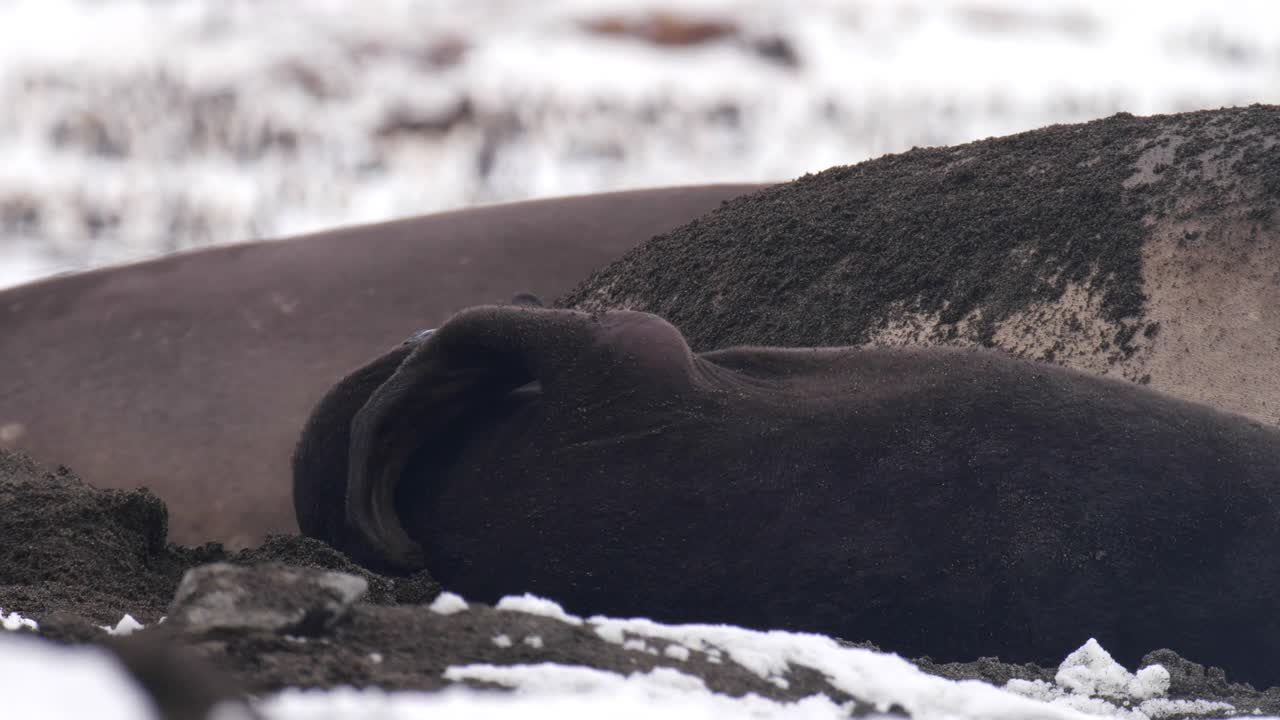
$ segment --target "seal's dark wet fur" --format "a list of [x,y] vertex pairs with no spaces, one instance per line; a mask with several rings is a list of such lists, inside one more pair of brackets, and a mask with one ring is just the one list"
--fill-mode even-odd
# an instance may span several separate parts
[[1280,583],[1280,431],[1125,383],[983,351],[739,348],[693,355],[676,329],[653,315],[488,307],[462,312],[406,355],[385,357],[333,390],[349,400],[321,406],[309,424],[296,457],[295,500],[302,529],[377,563],[408,566],[424,563],[445,587],[482,602],[520,591],[546,595],[576,612],[814,631],[871,642],[906,655],[958,661],[994,654],[1007,661],[1053,663],[1092,636],[1126,664],[1164,645],[1254,682],[1276,682],[1280,631],[1274,610]]

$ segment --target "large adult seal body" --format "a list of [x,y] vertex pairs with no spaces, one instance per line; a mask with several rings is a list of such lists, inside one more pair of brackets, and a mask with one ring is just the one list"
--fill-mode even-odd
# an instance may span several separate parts
[[445,586],[483,602],[524,591],[547,595],[578,612],[825,632],[943,661],[997,655],[1007,661],[1053,663],[1093,636],[1125,663],[1164,646],[1253,682],[1280,682],[1280,615],[1280,432],[1263,424],[1119,381],[975,349],[729,349],[693,355],[678,329],[654,315],[625,311],[597,315],[535,308],[484,307],[466,310],[428,336],[361,369],[331,391],[312,416],[295,455],[295,504],[301,528],[378,567],[428,568]]
[[171,539],[188,544],[217,540],[240,546],[261,541],[267,533],[295,530],[289,496],[289,459],[299,428],[320,396],[349,369],[381,354],[423,323],[438,324],[466,306],[502,301],[523,290],[551,298],[654,234],[673,228],[756,186],[720,185],[633,191],[486,206],[282,240],[227,246],[42,281],[0,292],[0,447],[25,450],[45,464],[66,464],[99,488],[151,487],[169,506]]

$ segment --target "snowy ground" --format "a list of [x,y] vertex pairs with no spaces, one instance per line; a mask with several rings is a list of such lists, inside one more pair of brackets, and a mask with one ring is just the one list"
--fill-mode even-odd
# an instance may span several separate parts
[[[497,609],[543,615],[576,625],[589,624],[602,639],[651,653],[645,638],[662,639],[668,656],[683,661],[694,653],[705,653],[712,662],[735,662],[770,682],[783,683],[790,668],[811,667],[825,674],[837,688],[874,705],[880,712],[905,711],[913,718],[1060,719],[1107,717],[1137,720],[1195,715],[1225,717],[1252,711],[1218,702],[1166,699],[1170,674],[1157,664],[1132,674],[1118,664],[1093,639],[1063,660],[1053,683],[1012,680],[1002,689],[977,681],[957,682],[928,675],[897,656],[842,646],[823,636],[706,625],[667,626],[640,619],[579,618],[566,613],[556,603],[527,595],[502,599]],[[444,671],[450,681],[479,680],[513,689],[510,693],[455,687],[440,693],[400,692],[347,688],[324,691],[288,690],[256,701],[256,709],[268,720],[459,717],[597,718],[606,710],[614,718],[647,718],[658,712],[669,719],[733,717],[819,719],[847,717],[850,708],[818,695],[793,703],[781,703],[755,696],[732,698],[709,692],[700,679],[669,668],[626,676],[584,667],[543,665],[459,665]],[[20,717],[147,717],[138,709],[148,701],[107,653],[92,649],[63,649],[23,637],[0,634],[0,694]],[[441,613],[467,612],[465,600],[445,593],[431,607]],[[34,621],[0,611],[0,625],[10,630],[34,626]],[[135,624],[127,616],[109,633],[131,632]],[[514,640],[499,635],[494,643],[508,647]],[[519,642],[541,644],[541,638],[527,637]],[[220,720],[241,716],[229,710]]]
[[1265,0],[1216,2],[1073,0],[811,0],[799,12],[789,0],[567,0],[533,3],[516,0],[314,0],[304,5],[270,0],[0,0],[0,240],[0,288],[55,271],[95,266],[213,243],[267,237],[490,201],[672,183],[778,180],[919,145],[945,144],[1125,111],[1141,114],[1280,100],[1280,5]]

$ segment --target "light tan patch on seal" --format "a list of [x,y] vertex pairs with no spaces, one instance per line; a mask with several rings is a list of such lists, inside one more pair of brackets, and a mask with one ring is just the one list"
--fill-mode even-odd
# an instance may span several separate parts
[[[1102,318],[1101,298],[1092,293],[1088,284],[1070,284],[1056,301],[1032,304],[1022,311],[1011,315],[997,325],[991,339],[994,346],[1013,355],[1031,360],[1052,362],[1076,369],[1103,375],[1115,374],[1133,381],[1141,381],[1146,372],[1143,357],[1150,351],[1139,331],[1130,342],[1132,352],[1125,353],[1115,339],[1118,332],[1139,324],[1137,320],[1115,323]],[[885,346],[937,345],[974,346],[980,343],[978,332],[984,311],[980,308],[968,314],[952,327],[941,323],[937,315],[904,312],[899,308],[884,325],[871,335],[869,345]]]
[[[1154,389],[1280,426],[1280,214],[1254,174],[1240,174],[1237,164],[1248,151],[1271,151],[1280,141],[1251,129],[1223,134],[1192,157],[1177,158],[1177,149],[1188,139],[1185,134],[1167,133],[1141,155],[1125,185],[1169,198],[1164,211],[1146,218],[1147,234],[1142,253],[1142,289],[1147,297],[1144,316],[1115,321],[1105,319],[1100,297],[1087,282],[1068,286],[1058,300],[1032,305],[1002,320],[989,337],[994,346],[1014,355],[1146,384]],[[953,326],[941,325],[938,316],[907,312],[900,305],[871,337],[872,345],[978,345],[983,309],[979,308]],[[1173,172],[1177,184],[1161,184],[1166,172]],[[1008,262],[1027,261],[1015,253]]]
[[1138,324],[1137,320],[1115,322],[1104,319],[1101,298],[1086,285],[1070,283],[1056,302],[1034,304],[1000,324],[993,336],[996,346],[1028,359],[1050,361],[1072,368],[1104,375],[1118,375],[1132,381],[1141,381],[1145,374],[1145,357],[1149,351],[1140,332],[1135,331],[1129,343],[1131,351],[1127,353],[1116,339],[1117,334]]
[[1155,223],[1152,237],[1144,249],[1144,277],[1149,319],[1160,323],[1160,332],[1154,337],[1147,365],[1153,388],[1280,425],[1280,232],[1260,228],[1258,222],[1242,217],[1217,220],[1207,227],[1194,220],[1171,220]]

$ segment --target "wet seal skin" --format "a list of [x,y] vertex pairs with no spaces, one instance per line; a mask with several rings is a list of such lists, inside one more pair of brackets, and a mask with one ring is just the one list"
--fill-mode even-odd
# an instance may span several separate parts
[[297,531],[290,500],[290,457],[299,430],[320,396],[349,370],[385,352],[417,328],[437,326],[463,307],[505,300],[521,289],[552,298],[641,242],[716,208],[723,201],[761,186],[711,185],[609,193],[493,205],[330,231],[293,239],[230,245],[46,280],[0,292],[0,449],[22,450],[46,465],[66,465],[98,488],[151,488],[169,507],[171,540],[189,545],[218,540],[234,548],[258,544],[269,534]]
[[294,501],[301,529],[376,567],[408,571],[425,566],[446,588],[482,602],[525,591],[552,597],[574,612],[821,632],[943,662],[997,655],[1007,662],[1053,663],[1093,636],[1126,665],[1162,646],[1262,686],[1279,681],[1280,629],[1274,610],[1280,579],[1280,430],[1128,383],[981,350],[741,347],[694,354],[676,328],[653,314],[490,306],[464,310],[418,344],[398,348],[339,382],[309,421],[295,456]]

